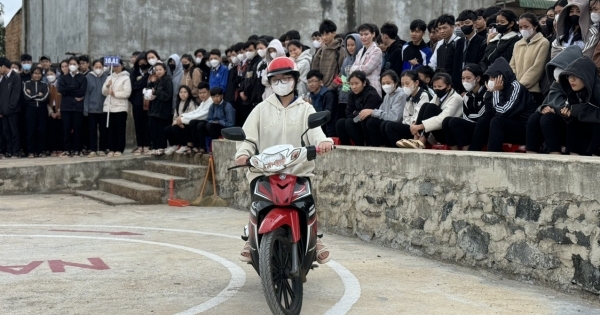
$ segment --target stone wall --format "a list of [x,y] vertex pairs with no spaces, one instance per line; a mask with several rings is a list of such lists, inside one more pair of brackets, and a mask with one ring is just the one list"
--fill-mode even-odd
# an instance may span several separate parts
[[21,50],[22,24],[22,10],[19,10],[13,17],[5,29],[6,33],[6,56],[9,60],[14,61],[20,60]]
[[[341,147],[331,154],[318,160],[313,190],[316,196],[321,230],[329,232],[358,237],[365,241],[405,250],[464,265],[479,267],[514,275],[518,278],[538,280],[556,288],[569,289],[572,282],[593,293],[600,293],[600,190],[596,178],[600,171],[600,160],[595,158],[514,154],[504,154]],[[226,172],[226,168],[234,163],[235,144],[227,141],[218,141],[214,145],[220,195],[230,200],[232,205],[240,209],[248,209],[249,201],[248,185],[241,171]]]

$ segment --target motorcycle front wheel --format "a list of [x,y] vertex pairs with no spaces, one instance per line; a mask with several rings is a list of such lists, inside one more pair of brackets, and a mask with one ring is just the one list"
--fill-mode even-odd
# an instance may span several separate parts
[[279,228],[262,236],[259,257],[259,266],[262,286],[268,304],[273,314],[282,315],[291,315],[300,314],[302,306],[303,294],[303,284],[300,276],[293,277],[290,273],[292,266],[292,243],[287,234],[287,231],[283,228]]

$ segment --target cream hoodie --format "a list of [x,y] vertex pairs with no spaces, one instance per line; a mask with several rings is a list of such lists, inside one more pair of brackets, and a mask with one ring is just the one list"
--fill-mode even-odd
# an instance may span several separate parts
[[[113,113],[118,112],[128,112],[129,100],[132,90],[130,78],[130,74],[124,70],[119,73],[114,73],[110,76],[108,76],[102,88],[102,94],[106,97],[103,108],[103,112],[109,112]],[[110,88],[106,85],[109,81],[113,81]],[[110,95],[110,90],[114,91],[115,96]]]
[[[247,139],[257,143],[259,152],[271,146],[285,144],[290,144],[296,147],[301,147],[301,141],[300,137],[304,131],[308,128],[308,116],[316,112],[313,106],[300,98],[298,98],[287,107],[283,107],[277,96],[274,94],[256,106],[247,119],[243,127]],[[307,177],[312,178],[315,165],[315,161],[307,161],[284,171],[285,173],[289,173],[301,177]],[[333,140],[326,137],[321,128],[316,128],[308,131],[304,138],[306,145],[318,145],[323,142],[327,141],[333,144]],[[237,151],[235,158],[245,155],[250,156],[254,155],[254,148],[252,144],[245,142],[239,142],[237,146]],[[249,172],[247,174],[247,178],[250,182],[257,177],[273,174],[266,173]]]

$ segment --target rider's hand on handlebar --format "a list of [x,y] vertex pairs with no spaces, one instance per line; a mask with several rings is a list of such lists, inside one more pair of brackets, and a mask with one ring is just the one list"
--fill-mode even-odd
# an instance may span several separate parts
[[245,155],[242,155],[236,159],[236,165],[240,166],[247,165],[249,157]]
[[334,144],[328,141],[324,141],[320,143],[317,148],[317,153],[320,155],[327,153],[333,150],[334,146]]

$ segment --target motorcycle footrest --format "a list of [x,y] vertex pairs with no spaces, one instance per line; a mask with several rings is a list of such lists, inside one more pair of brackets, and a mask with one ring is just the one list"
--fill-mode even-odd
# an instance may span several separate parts
[[320,267],[319,266],[318,264],[317,264],[312,264],[311,269],[313,270]]
[[243,241],[248,241],[249,237],[247,236],[242,235],[241,238]]
[[317,236],[318,238],[322,238],[323,236],[323,234],[318,234]]

